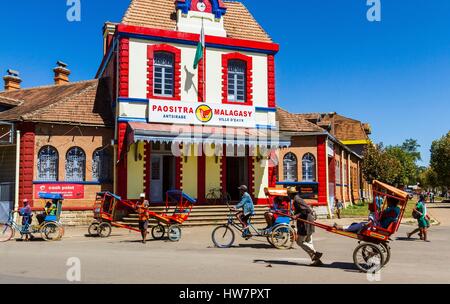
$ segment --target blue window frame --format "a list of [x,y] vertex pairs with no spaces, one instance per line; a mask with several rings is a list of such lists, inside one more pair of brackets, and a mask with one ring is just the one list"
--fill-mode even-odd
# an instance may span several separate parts
[[303,156],[302,163],[302,177],[303,181],[316,181],[316,163],[315,156],[310,153],[308,153]]
[[298,177],[297,172],[298,172],[297,157],[292,153],[288,153],[284,156],[283,161],[283,173],[284,181],[298,181]]
[[81,148],[77,147],[72,147],[74,148],[69,149],[66,155],[66,159],[65,168],[66,171],[65,180],[74,182],[85,181],[86,157],[85,152]]
[[154,56],[154,95],[166,97],[173,97],[174,93],[174,55],[170,53],[164,52],[156,52]]
[[111,173],[112,169],[111,167],[112,163],[110,151],[106,149],[98,149],[93,153],[92,170],[92,177],[93,181],[103,182],[104,181],[111,181]]
[[52,146],[48,145],[43,147],[42,147],[38,154],[37,169],[38,167],[38,180],[43,181],[58,181],[58,166],[59,158],[57,150]]

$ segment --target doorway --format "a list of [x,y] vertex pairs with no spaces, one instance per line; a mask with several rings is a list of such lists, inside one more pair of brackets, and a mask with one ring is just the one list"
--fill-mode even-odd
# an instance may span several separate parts
[[248,187],[249,180],[248,179],[248,161],[246,157],[226,157],[226,168],[227,172],[226,177],[226,187],[227,191],[230,195],[232,201],[238,201],[240,198],[238,187],[241,185],[245,185]]
[[175,157],[170,155],[151,155],[151,164],[150,169],[151,173],[150,190],[150,198],[152,203],[162,203],[165,199],[165,193],[169,190],[175,189]]

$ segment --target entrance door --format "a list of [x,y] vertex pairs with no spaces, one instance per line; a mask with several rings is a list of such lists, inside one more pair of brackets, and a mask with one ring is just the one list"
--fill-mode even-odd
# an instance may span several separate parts
[[230,195],[232,200],[236,201],[240,199],[238,187],[241,185],[246,185],[248,188],[248,176],[247,157],[229,157],[226,159],[227,165],[227,191]]
[[150,192],[151,190],[150,196],[151,202],[158,203],[163,201],[163,164],[163,159],[162,155],[151,155],[151,173]]

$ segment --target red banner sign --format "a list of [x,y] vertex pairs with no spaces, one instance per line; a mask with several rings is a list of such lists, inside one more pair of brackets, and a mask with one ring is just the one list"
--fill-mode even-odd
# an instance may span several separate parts
[[63,195],[64,199],[83,199],[84,197],[84,185],[76,184],[38,184],[36,185],[35,186],[35,198],[39,198],[39,192],[54,193],[58,193]]

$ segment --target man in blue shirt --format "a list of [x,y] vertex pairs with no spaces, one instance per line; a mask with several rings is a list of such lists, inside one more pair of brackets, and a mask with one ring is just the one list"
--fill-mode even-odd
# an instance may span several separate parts
[[241,209],[243,209],[236,215],[238,219],[243,226],[244,231],[243,234],[244,237],[249,237],[251,236],[250,232],[248,228],[248,221],[250,217],[254,214],[254,205],[251,197],[249,193],[247,192],[248,190],[247,186],[243,185],[242,185],[237,189],[239,189],[241,197],[240,201],[235,207],[236,210]]

